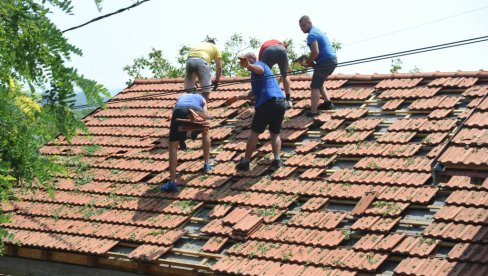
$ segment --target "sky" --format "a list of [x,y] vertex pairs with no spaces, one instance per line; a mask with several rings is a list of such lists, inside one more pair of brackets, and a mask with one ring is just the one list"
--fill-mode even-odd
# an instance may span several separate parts
[[[217,44],[221,49],[232,34],[240,32],[245,38],[254,37],[263,42],[269,39],[292,39],[299,43],[307,37],[299,28],[298,21],[302,15],[309,15],[313,24],[328,35],[329,39],[342,43],[343,47],[337,53],[339,62],[347,61],[488,35],[488,0],[413,0],[405,1],[377,0],[363,1],[359,0],[313,1],[263,0],[230,1],[226,0],[182,0],[174,1],[152,0],[130,10],[66,33],[69,42],[83,50],[83,57],[74,56],[70,63],[87,77],[95,80],[111,90],[123,90],[129,77],[121,68],[132,63],[134,59],[148,54],[152,48],[162,50],[165,57],[176,65],[176,56],[182,45],[192,45],[198,43],[207,35],[217,38]],[[402,73],[417,68],[424,72],[444,71],[449,72],[460,70],[467,71],[488,70],[488,41],[475,44],[410,56],[402,57]],[[50,17],[61,30],[80,24],[99,16],[132,5],[133,0],[103,0],[101,13],[92,0],[75,0],[73,14],[66,15],[55,9]],[[358,73],[362,74],[389,73],[392,60],[387,60],[337,68],[334,73]]]

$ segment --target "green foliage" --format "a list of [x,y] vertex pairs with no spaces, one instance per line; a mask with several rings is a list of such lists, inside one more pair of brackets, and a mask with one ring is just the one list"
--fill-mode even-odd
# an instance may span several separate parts
[[337,52],[342,49],[342,47],[343,43],[338,42],[335,40],[333,40],[331,44],[332,44],[333,49]]
[[397,59],[392,59],[391,62],[390,72],[393,73],[399,73],[402,68],[402,64],[403,64],[402,60],[399,58],[395,58]]
[[259,49],[261,45],[260,41],[255,38],[248,38],[248,40],[245,39],[242,34],[234,33],[224,45],[224,49],[222,52],[222,61],[223,63],[222,74],[226,76],[251,76],[248,70],[244,68],[240,67],[239,63],[238,56],[244,55],[247,51],[244,50]]
[[[2,203],[14,199],[13,187],[20,188],[21,192],[34,191],[40,187],[47,188],[52,195],[53,175],[65,173],[64,166],[54,158],[40,155],[39,149],[48,141],[61,134],[70,140],[83,125],[73,110],[75,91],[78,87],[83,91],[89,104],[101,104],[105,95],[109,96],[108,90],[92,80],[87,79],[74,68],[67,65],[73,55],[81,56],[81,50],[69,43],[62,33],[47,16],[54,11],[71,14],[73,7],[70,0],[1,0],[0,5],[0,117],[0,185]],[[0,209],[0,224],[7,219]],[[0,228],[0,239],[7,234]],[[102,0],[96,0],[99,5]],[[41,96],[38,91],[43,91]]]
[[171,64],[168,60],[164,58],[162,51],[152,48],[151,52],[148,55],[148,57],[142,57],[134,59],[133,65],[127,65],[123,67],[123,71],[125,71],[132,79],[127,80],[127,85],[130,85],[135,78],[148,78],[144,76],[150,71],[152,78],[177,77],[183,76],[184,72],[181,68],[177,68]]

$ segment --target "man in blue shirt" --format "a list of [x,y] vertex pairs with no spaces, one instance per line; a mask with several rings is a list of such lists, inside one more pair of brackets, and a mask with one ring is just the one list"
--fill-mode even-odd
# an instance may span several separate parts
[[249,170],[249,165],[252,154],[255,150],[259,135],[264,132],[267,126],[270,132],[272,149],[275,158],[272,162],[272,166],[276,168],[281,167],[282,163],[280,156],[281,152],[281,140],[279,135],[286,108],[284,94],[270,68],[263,61],[257,61],[256,56],[252,53],[247,53],[244,57],[240,58],[240,65],[251,71],[251,89],[248,94],[242,95],[234,96],[226,101],[227,106],[240,99],[247,99],[253,97],[255,98],[255,111],[251,127],[251,132],[248,139],[244,158],[236,165],[236,169],[244,171]]
[[300,18],[299,23],[301,29],[304,33],[308,33],[307,40],[307,44],[311,50],[311,54],[306,61],[301,62],[302,66],[307,67],[314,66],[314,71],[311,84],[311,110],[306,114],[312,117],[318,114],[318,108],[321,94],[324,99],[324,103],[320,107],[324,109],[333,109],[335,108],[327,94],[323,85],[326,79],[335,69],[337,65],[337,60],[336,53],[326,35],[313,25],[309,17],[305,15]]
[[[176,119],[187,119],[191,112],[190,109],[196,112],[200,112],[207,116],[207,103],[203,96],[199,94],[184,94],[179,97],[173,110],[170,127],[168,148],[169,146],[170,179],[167,183],[161,186],[161,190],[165,192],[173,192],[177,190],[176,176],[177,160],[177,152],[179,144],[183,146],[187,136],[187,132],[183,132],[179,130],[181,123]],[[209,164],[210,138],[207,132],[203,130],[202,135],[202,146],[204,158],[204,165],[202,171],[205,172],[209,171],[213,168]]]

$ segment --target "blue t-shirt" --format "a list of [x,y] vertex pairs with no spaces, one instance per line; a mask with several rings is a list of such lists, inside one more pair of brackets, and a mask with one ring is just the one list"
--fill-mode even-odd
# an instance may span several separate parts
[[264,75],[259,75],[251,71],[251,85],[253,94],[256,100],[255,108],[257,108],[269,100],[274,97],[279,98],[284,98],[283,93],[276,79],[271,70],[265,63],[261,61],[257,61],[254,65],[261,66],[264,70]]
[[185,93],[179,97],[176,103],[175,107],[193,107],[198,108],[203,111],[204,103],[204,97],[198,94],[189,94]]
[[313,25],[309,32],[307,38],[307,44],[309,47],[312,42],[317,41],[318,45],[319,53],[315,60],[316,63],[318,63],[335,58],[336,58],[336,53],[329,40],[326,35]]

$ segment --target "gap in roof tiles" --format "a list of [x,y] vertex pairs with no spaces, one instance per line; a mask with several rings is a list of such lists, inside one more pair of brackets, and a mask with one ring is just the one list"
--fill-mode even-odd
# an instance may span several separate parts
[[341,242],[339,246],[342,247],[352,248],[360,239],[361,238],[357,238],[351,237],[349,239],[345,239]]
[[207,240],[182,237],[174,244],[174,248],[182,249],[186,250],[199,251],[206,242],[206,241]]
[[377,275],[390,276],[394,275],[394,269],[398,266],[399,262],[392,261],[388,260],[387,260],[382,263],[382,264],[376,271]]
[[333,164],[333,165],[332,169],[336,170],[344,168],[351,168],[360,160],[336,160]]
[[151,180],[153,178],[160,174],[161,173],[152,172],[140,180],[140,182],[147,182]]
[[361,107],[364,104],[362,103],[334,103],[334,104],[336,107],[336,109],[341,109],[352,108],[356,109]]
[[433,201],[432,205],[437,206],[444,206],[445,204],[446,199],[448,198],[450,194],[444,193],[437,193],[433,200]]
[[[382,111],[382,107],[383,103],[376,103],[374,104],[367,104],[367,107],[369,111],[375,111],[380,112]],[[366,117],[367,119],[367,116]]]
[[427,221],[432,221],[434,216],[436,212],[431,210],[417,209],[406,209],[404,212],[404,219],[412,220]]
[[125,254],[128,254],[135,250],[135,248],[131,247],[124,246],[118,245],[115,246],[109,250],[109,252]]
[[423,156],[427,156],[430,151],[431,151],[432,147],[422,147],[415,155],[415,156],[419,156],[419,157]]
[[433,251],[431,255],[433,255],[437,257],[446,257],[452,249],[453,247],[442,245],[438,245],[434,252]]
[[164,255],[164,257],[165,260],[171,260],[178,261],[183,263],[196,264],[200,264],[201,262],[204,258],[202,257],[193,256],[176,254],[172,252],[170,252]]
[[195,217],[208,219],[210,217],[208,216],[210,212],[213,208],[214,207],[203,206],[205,207],[200,208],[200,210],[192,216]]
[[199,233],[201,228],[205,226],[205,224],[200,222],[189,221],[186,225],[185,224],[184,230],[186,230],[191,234],[195,234]]
[[422,234],[422,233],[425,229],[425,227],[418,226],[412,225],[405,225],[400,223],[400,224],[395,227],[394,230],[390,231],[390,233],[396,233],[394,232],[403,233],[410,235],[416,236]]
[[351,212],[354,207],[354,205],[347,204],[343,204],[331,203],[327,205],[326,204],[325,209],[332,211],[342,211]]

